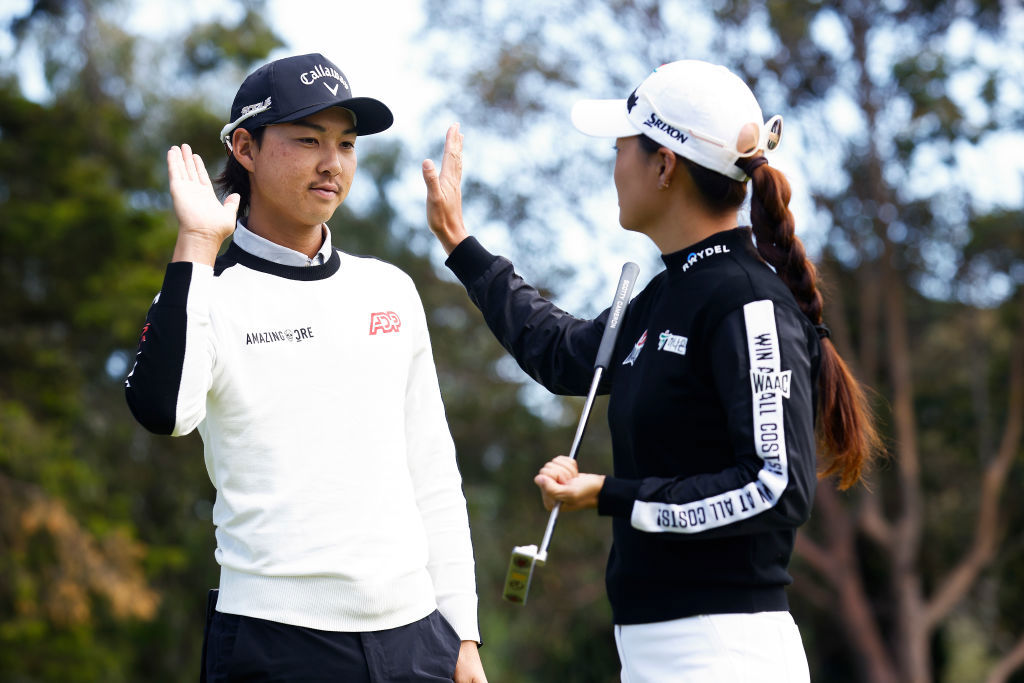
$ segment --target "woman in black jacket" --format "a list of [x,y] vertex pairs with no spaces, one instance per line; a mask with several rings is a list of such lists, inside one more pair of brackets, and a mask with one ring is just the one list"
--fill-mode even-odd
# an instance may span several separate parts
[[[587,100],[573,107],[572,122],[584,134],[616,138],[615,179],[622,227],[646,234],[660,248],[665,267],[628,306],[601,390],[610,394],[608,410],[614,457],[614,476],[578,472],[575,461],[560,455],[545,465],[535,479],[549,510],[558,501],[564,510],[593,508],[613,518],[614,540],[606,575],[624,681],[808,681],[806,658],[786,600],[787,570],[797,528],[809,515],[818,471],[817,446],[828,456],[819,476],[838,475],[841,489],[854,485],[879,442],[862,392],[829,340],[814,270],[794,232],[789,185],[783,175],[769,166],[764,153],[778,146],[782,130],[781,116],[766,121],[747,84],[723,67],[690,59],[660,66],[624,100]],[[447,264],[464,284],[497,338],[532,377],[557,394],[586,395],[608,311],[590,321],[574,318],[547,301],[516,275],[510,262],[490,253],[465,231],[461,213],[461,135],[455,125],[449,130],[441,175],[425,160],[428,222],[449,255]],[[736,227],[737,213],[745,197],[751,180],[751,227]]]

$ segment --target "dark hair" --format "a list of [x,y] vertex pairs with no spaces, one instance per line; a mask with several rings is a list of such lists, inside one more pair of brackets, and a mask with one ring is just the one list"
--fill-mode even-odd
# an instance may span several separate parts
[[[850,371],[829,338],[821,337],[822,356],[819,384],[819,410],[818,439],[829,458],[821,477],[839,474],[839,489],[849,488],[860,480],[864,468],[873,456],[881,450],[881,443],[865,392]],[[822,325],[823,300],[817,285],[816,268],[807,258],[802,242],[795,234],[795,220],[788,206],[792,191],[785,175],[765,164],[751,164],[752,159],[747,159],[745,165],[751,178],[751,222],[758,252],[790,289],[804,315],[816,326]],[[676,159],[686,168],[709,208],[723,211],[740,208],[746,196],[746,184],[701,166],[677,154]],[[663,146],[641,134],[640,147],[652,154]]]
[[[228,156],[223,169],[214,182],[217,189],[223,198],[232,193],[239,193],[240,199],[238,211],[238,217],[247,216],[250,204],[251,190],[248,171],[235,158],[233,152],[228,152]],[[258,149],[261,145],[266,128],[265,126],[249,131]]]

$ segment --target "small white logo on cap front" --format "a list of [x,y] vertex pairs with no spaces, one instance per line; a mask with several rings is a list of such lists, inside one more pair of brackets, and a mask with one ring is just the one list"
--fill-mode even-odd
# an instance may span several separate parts
[[[321,78],[327,77],[331,77],[335,79],[345,86],[348,91],[349,86],[340,73],[334,68],[317,65],[314,69],[302,73],[300,79],[304,85],[311,85]],[[325,83],[324,85],[336,95],[337,93],[337,85],[333,90]]]

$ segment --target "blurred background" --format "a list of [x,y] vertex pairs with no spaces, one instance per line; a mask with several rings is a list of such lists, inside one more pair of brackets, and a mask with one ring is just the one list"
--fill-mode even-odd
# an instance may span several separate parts
[[[828,288],[825,315],[838,347],[873,394],[891,454],[859,489],[841,494],[822,481],[811,522],[800,533],[790,594],[816,682],[1024,682],[1024,13],[1018,0],[767,0],[537,0],[411,0],[386,3],[260,1],[0,0],[0,681],[191,681],[197,678],[206,590],[218,583],[211,515],[213,496],[197,437],[154,438],[132,422],[121,386],[176,236],[163,167],[167,146],[189,141],[217,171],[224,157],[216,139],[241,78],[268,58],[322,51],[346,72],[356,94],[382,98],[397,114],[393,130],[360,141],[360,168],[351,197],[330,223],[336,247],[397,263],[417,282],[430,319],[436,364],[463,474],[476,551],[484,662],[492,683],[618,681],[618,666],[602,578],[611,526],[596,515],[564,515],[525,609],[500,600],[511,547],[540,541],[546,518],[531,478],[540,464],[569,447],[582,400],[556,398],[533,386],[490,336],[424,225],[420,160],[439,159],[446,126],[459,120],[466,136],[465,208],[470,229],[570,312],[589,317],[607,306],[623,260],[640,262],[645,282],[661,268],[653,244],[618,228],[610,143],[573,132],[567,111],[579,97],[623,97],[661,62],[697,57],[725,64],[747,78],[767,115],[785,115],[785,141],[771,162],[790,176],[797,224]],[[586,470],[611,471],[604,401],[599,401],[579,456]]]

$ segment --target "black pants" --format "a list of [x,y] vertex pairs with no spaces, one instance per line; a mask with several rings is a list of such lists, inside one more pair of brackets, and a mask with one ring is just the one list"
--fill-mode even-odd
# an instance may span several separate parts
[[204,639],[201,681],[205,683],[239,682],[366,683],[410,683],[452,681],[461,640],[438,610],[417,622],[387,630],[357,633],[325,631],[215,611],[216,593],[211,591]]

